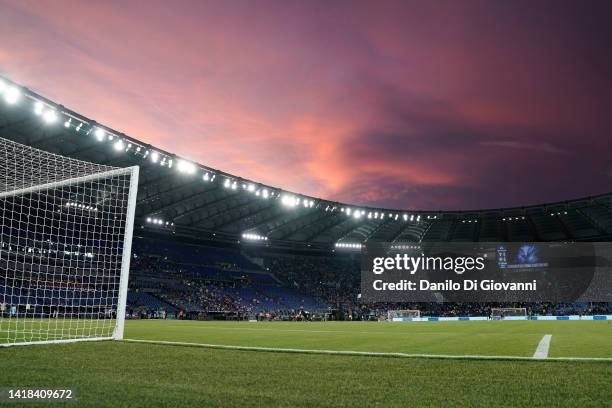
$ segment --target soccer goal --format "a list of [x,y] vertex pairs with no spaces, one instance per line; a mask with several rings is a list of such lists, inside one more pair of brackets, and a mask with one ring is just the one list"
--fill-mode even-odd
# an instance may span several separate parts
[[525,318],[527,315],[527,308],[491,308],[491,312],[490,317],[494,320],[499,320],[503,319],[510,318],[509,320],[513,318]]
[[118,168],[89,163],[39,150],[0,138],[0,345],[4,346],[39,343],[53,343],[123,338],[123,333],[134,214],[138,177],[138,167]]
[[387,321],[393,321],[398,320],[407,321],[411,320],[415,318],[420,318],[420,310],[389,310],[387,313]]

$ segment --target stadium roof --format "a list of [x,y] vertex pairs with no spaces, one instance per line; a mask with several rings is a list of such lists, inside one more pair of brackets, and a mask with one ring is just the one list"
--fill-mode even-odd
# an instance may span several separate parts
[[193,236],[203,239],[266,245],[324,249],[355,250],[368,241],[407,243],[426,241],[510,241],[609,240],[612,236],[612,193],[569,201],[510,208],[464,211],[419,211],[364,207],[316,198],[270,186],[189,161],[100,124],[7,79],[0,78],[0,137],[12,140],[47,151],[92,162],[119,167],[139,165],[141,169],[136,214],[136,225],[142,229]]

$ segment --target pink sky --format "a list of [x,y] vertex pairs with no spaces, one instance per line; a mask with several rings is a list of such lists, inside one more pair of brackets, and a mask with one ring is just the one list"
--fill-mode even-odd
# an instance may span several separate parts
[[134,137],[206,165],[269,184],[315,196],[354,203],[417,209],[460,209],[510,206],[547,202],[612,191],[611,129],[612,123],[612,59],[608,48],[612,38],[606,2],[590,2],[582,10],[579,2],[413,2],[182,1],[178,2],[0,1],[0,73],[72,109]]

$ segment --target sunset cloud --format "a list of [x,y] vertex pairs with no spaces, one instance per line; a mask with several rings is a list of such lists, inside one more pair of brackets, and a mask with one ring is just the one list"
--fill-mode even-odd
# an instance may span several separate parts
[[0,1],[0,72],[72,109],[144,141],[215,168],[300,193],[361,204],[421,209],[462,209],[534,204],[611,191],[609,134],[612,126],[612,56],[608,49],[612,36],[607,16],[612,10],[607,2],[591,2],[589,7],[579,7],[576,2],[445,2],[300,2],[294,1],[244,2],[144,2]]

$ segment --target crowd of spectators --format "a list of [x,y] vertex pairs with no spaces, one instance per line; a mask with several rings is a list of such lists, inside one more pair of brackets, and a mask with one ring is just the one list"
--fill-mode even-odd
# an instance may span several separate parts
[[[490,316],[492,308],[525,308],[528,315],[611,314],[611,304],[574,303],[566,304],[538,303],[507,303],[503,304],[487,303],[365,303],[360,301],[360,262],[357,256],[335,254],[330,256],[274,254],[262,257],[260,266],[234,254],[226,260],[216,252],[214,256],[208,256],[204,247],[198,247],[198,257],[191,254],[190,261],[207,260],[199,264],[184,264],[170,253],[149,252],[141,248],[132,262],[131,290],[146,290],[164,302],[176,308],[176,317],[217,318],[251,318],[261,320],[308,320],[313,318],[343,320],[373,320],[386,316],[387,310],[398,309],[420,310],[421,316]],[[284,299],[279,287],[315,299],[318,305],[323,305],[317,310],[308,310]],[[159,318],[174,315],[155,310],[147,310],[140,305],[136,315]],[[262,276],[269,273],[274,277],[272,283],[266,281],[267,286],[254,283],[251,276]],[[201,274],[197,272],[202,268],[215,268],[219,274]]]

